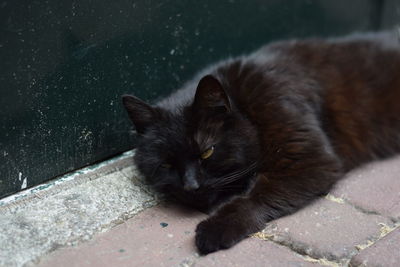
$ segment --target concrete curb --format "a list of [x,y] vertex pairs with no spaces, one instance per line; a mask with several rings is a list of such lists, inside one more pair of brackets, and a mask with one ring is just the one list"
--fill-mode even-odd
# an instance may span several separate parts
[[115,158],[77,171],[63,176],[46,183],[0,200],[0,255],[0,266],[22,266],[35,261],[44,255],[60,247],[77,244],[81,241],[91,239],[96,233],[105,231],[133,216],[139,212],[158,203],[157,197],[142,183],[138,173],[134,167],[132,159],[134,152],[130,151]]

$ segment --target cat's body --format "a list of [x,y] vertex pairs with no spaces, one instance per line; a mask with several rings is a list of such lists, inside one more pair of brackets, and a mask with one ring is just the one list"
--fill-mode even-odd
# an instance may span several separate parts
[[390,156],[400,151],[400,43],[394,34],[382,33],[327,40],[314,39],[273,43],[248,56],[232,59],[210,67],[176,93],[152,107],[133,97],[124,96],[124,104],[140,135],[135,161],[139,169],[156,189],[201,210],[214,210],[210,218],[198,225],[196,232],[196,244],[200,252],[204,254],[231,246],[247,236],[263,228],[266,222],[295,211],[319,196],[327,193],[332,186],[347,171],[367,161]]

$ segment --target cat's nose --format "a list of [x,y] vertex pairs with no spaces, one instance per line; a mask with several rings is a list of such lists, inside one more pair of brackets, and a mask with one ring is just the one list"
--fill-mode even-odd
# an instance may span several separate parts
[[189,191],[197,190],[199,187],[199,185],[197,181],[196,180],[192,180],[192,181],[185,182],[184,185],[184,190]]
[[199,184],[197,180],[197,172],[195,166],[188,166],[185,171],[183,177],[183,186],[184,190],[189,191],[197,190],[199,188]]

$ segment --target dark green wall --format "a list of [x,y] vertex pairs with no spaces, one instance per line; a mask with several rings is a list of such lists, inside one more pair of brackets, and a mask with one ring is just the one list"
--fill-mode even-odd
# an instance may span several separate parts
[[[238,55],[252,50],[269,41],[281,38],[320,35],[324,36],[342,34],[356,30],[380,29],[382,22],[382,12],[392,12],[393,8],[387,8],[384,1],[348,0],[316,1],[268,1],[264,0],[198,1],[154,0],[142,1],[114,0],[51,1],[15,0],[0,2],[0,175],[0,197],[19,191],[23,186],[26,178],[28,188],[59,175],[125,151],[133,147],[135,138],[130,133],[130,124],[119,100],[122,93],[133,93],[145,99],[154,101],[179,86],[197,70],[214,61],[230,55]],[[386,27],[397,22],[396,13],[391,21],[384,20]],[[388,1],[392,6],[399,7],[396,1]]]

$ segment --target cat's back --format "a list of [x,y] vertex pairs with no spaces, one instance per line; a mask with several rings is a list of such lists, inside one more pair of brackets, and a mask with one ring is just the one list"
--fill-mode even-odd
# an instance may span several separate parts
[[353,34],[345,37],[324,39],[316,38],[275,42],[265,46],[248,56],[226,66],[222,73],[244,73],[248,68],[247,77],[241,78],[242,84],[230,83],[231,93],[237,102],[241,102],[244,109],[258,111],[249,113],[254,117],[264,118],[272,109],[289,108],[300,122],[310,111],[317,118],[339,156],[344,159],[348,168],[370,160],[389,156],[400,152],[400,38],[397,32],[382,32],[379,33]]
[[[265,50],[271,49],[280,55],[279,64],[286,64],[290,70],[301,73],[317,83],[316,87],[319,91],[321,111],[320,117],[322,126],[330,138],[339,155],[346,159],[348,167],[376,158],[381,158],[400,152],[400,120],[398,116],[400,111],[400,41],[398,34],[394,32],[385,32],[381,33],[353,34],[345,37],[326,39],[313,39],[273,44]],[[303,90],[303,94],[310,94],[314,93]]]

